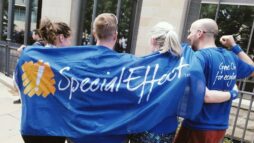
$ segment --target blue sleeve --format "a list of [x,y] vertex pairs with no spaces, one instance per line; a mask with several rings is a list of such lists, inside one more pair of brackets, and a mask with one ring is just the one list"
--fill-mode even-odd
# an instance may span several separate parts
[[238,62],[237,69],[237,79],[240,79],[245,78],[251,75],[254,71],[254,66],[248,64],[243,61],[237,57],[237,64]]

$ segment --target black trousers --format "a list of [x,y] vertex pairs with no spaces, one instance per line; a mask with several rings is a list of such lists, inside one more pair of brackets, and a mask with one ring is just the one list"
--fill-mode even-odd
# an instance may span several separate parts
[[34,136],[22,135],[22,137],[25,143],[65,143],[66,137],[58,136]]

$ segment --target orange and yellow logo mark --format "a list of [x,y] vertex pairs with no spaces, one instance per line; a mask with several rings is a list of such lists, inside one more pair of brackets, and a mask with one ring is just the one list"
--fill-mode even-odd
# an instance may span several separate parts
[[26,94],[31,97],[32,96],[36,94],[38,96],[43,95],[41,96],[46,97],[50,94],[54,95],[55,91],[56,90],[54,84],[55,86],[54,74],[50,67],[51,66],[47,63],[43,63],[42,61],[38,61],[37,63],[33,63],[32,61],[28,62],[25,62],[22,66],[23,73],[22,78],[24,89],[24,94]]

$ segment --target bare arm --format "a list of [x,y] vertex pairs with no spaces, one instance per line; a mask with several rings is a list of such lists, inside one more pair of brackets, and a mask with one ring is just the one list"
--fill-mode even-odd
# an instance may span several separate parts
[[25,45],[21,45],[17,50],[19,54],[22,53],[22,52],[26,46]]
[[205,97],[204,99],[205,103],[220,103],[230,100],[230,92],[227,92],[215,90],[210,90],[207,88],[206,87],[206,92]]
[[[236,44],[234,39],[232,35],[224,35],[226,36],[222,36],[220,39],[220,42],[225,46],[228,48],[232,49],[234,47],[238,45]],[[236,52],[237,56],[242,60],[247,63],[253,66],[254,66],[254,62],[252,60],[244,51],[240,50],[241,51]],[[254,76],[254,72],[253,71],[251,76]]]
[[227,101],[236,99],[238,96],[238,88],[236,84],[233,89],[230,91],[224,91],[212,90],[208,90],[210,89],[206,88],[205,98],[204,99],[205,103],[220,103],[225,102]]
[[238,55],[238,57],[247,63],[254,66],[254,63],[250,58],[245,52],[241,51]]

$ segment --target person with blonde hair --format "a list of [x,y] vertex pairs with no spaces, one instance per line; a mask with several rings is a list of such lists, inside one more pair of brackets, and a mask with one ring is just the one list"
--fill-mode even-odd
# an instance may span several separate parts
[[[154,52],[159,52],[162,54],[168,52],[173,56],[177,57],[175,58],[180,58],[182,54],[182,48],[177,35],[172,25],[166,22],[160,22],[157,24],[151,29],[150,34],[150,41],[151,51]],[[177,116],[172,116],[165,119],[157,125],[157,126],[150,130],[142,133],[133,134],[129,135],[130,143],[146,143],[151,142],[156,143],[165,142],[169,143],[173,142],[175,134],[176,129],[178,125]]]
[[[151,36],[150,41],[151,51],[154,52],[159,52],[162,54],[168,52],[173,56],[177,58],[179,58],[183,56],[183,49],[178,38],[178,36],[175,31],[173,26],[170,24],[166,22],[160,22],[154,26],[151,30],[150,33]],[[152,129],[148,131],[141,133],[133,134],[129,136],[130,142],[133,143],[141,143],[154,142],[159,143],[163,142],[172,143],[174,140],[175,135],[178,124],[177,116],[171,116],[165,119]],[[207,87],[205,95],[204,102],[209,103],[219,103],[230,100],[230,92],[226,92],[214,90],[209,90]],[[235,93],[235,99],[237,96],[237,89],[234,89],[230,91]]]
[[172,25],[166,22],[160,22],[153,27],[150,33],[151,35],[150,43],[152,47],[152,52],[158,51],[161,53],[169,52],[174,55],[180,57],[182,52],[181,44],[180,43],[178,39],[178,37]]

